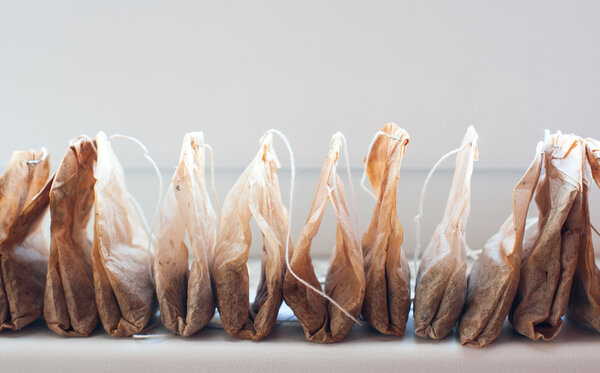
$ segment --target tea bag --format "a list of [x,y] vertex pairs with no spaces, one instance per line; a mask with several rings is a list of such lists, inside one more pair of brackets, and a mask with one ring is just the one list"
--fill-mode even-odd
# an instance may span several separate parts
[[315,288],[322,289],[313,268],[310,253],[311,244],[320,226],[327,203],[331,202],[337,221],[336,240],[325,282],[325,293],[338,304],[336,305],[330,302],[320,294],[309,288],[288,271],[284,283],[284,295],[286,302],[293,311],[302,326],[307,340],[322,343],[342,341],[356,322],[346,315],[343,309],[356,319],[360,313],[365,292],[365,281],[362,254],[346,202],[342,182],[336,170],[343,139],[340,133],[333,136],[327,157],[323,166],[317,188],[306,223],[290,258],[290,269],[299,277]]
[[540,175],[543,156],[541,142],[536,157],[525,174],[516,186],[512,194],[512,213],[497,233],[486,242],[481,253],[473,265],[468,277],[467,292],[464,310],[459,323],[458,332],[462,344],[471,347],[483,347],[494,341],[500,333],[515,296],[519,282],[522,248],[529,206]]
[[[178,166],[163,201],[158,228],[156,252],[154,260],[154,273],[156,290],[163,323],[167,328],[182,336],[190,336],[202,329],[213,316],[215,305],[210,276],[210,256],[213,252],[216,240],[216,216],[207,193],[205,182],[205,170],[204,138],[201,132],[185,134]],[[190,268],[189,259],[189,249],[185,241],[187,235],[194,256]]]
[[98,314],[95,299],[91,254],[92,242],[87,235],[87,228],[94,205],[94,165],[96,161],[96,143],[87,137],[82,136],[70,145],[55,175],[50,192],[51,239],[47,278],[44,299],[44,317],[49,328],[57,334],[68,336],[88,336],[98,325]]
[[410,271],[402,247],[404,232],[396,212],[396,197],[402,159],[409,140],[408,133],[393,123],[385,125],[375,140],[365,161],[366,173],[376,195],[376,204],[370,224],[362,239],[366,287],[362,311],[363,318],[380,333],[400,336],[404,334],[410,306]]
[[[285,259],[284,252],[289,218],[287,210],[282,202],[278,178],[276,171],[280,166],[272,144],[272,132],[267,132],[261,140],[261,146],[256,156],[237,181],[225,199],[220,216],[212,273],[218,308],[224,330],[236,338],[260,340],[268,336],[273,329],[282,299],[282,284],[285,271]],[[262,234],[263,242],[261,269],[261,278],[254,302],[250,306],[249,295],[249,279],[247,263],[251,241],[250,218],[255,220]]]
[[42,316],[44,287],[48,257],[48,248],[41,226],[49,201],[50,182],[46,183],[49,175],[50,165],[46,151],[24,151],[14,152],[6,168],[0,177],[0,331],[6,329],[16,330],[21,329]]
[[516,331],[532,339],[551,340],[557,336],[562,326],[562,317],[566,312],[573,275],[577,264],[578,251],[584,237],[585,223],[582,219],[584,197],[582,193],[582,173],[585,151],[582,140],[575,135],[564,135],[560,134],[547,135],[544,152],[544,163],[545,173],[538,183],[535,199],[539,212],[539,219],[536,239],[527,241],[523,249],[523,259],[521,265],[519,286],[509,318]]
[[95,213],[94,236],[92,248],[92,263],[96,302],[100,319],[106,332],[112,336],[127,336],[140,332],[147,324],[151,315],[154,292],[151,274],[151,260],[148,248],[149,238],[127,194],[123,169],[117,159],[105,134],[101,132],[96,136],[97,154],[97,161],[95,173]]
[[430,242],[425,251],[417,273],[413,315],[414,319],[415,333],[423,338],[440,339],[446,337],[451,331],[458,319],[463,308],[466,292],[466,253],[465,232],[470,210],[470,187],[474,161],[478,158],[477,142],[478,136],[473,127],[469,126],[456,160],[456,167],[448,200],[443,218],[437,227]]
[[[583,207],[581,219],[584,221],[585,225],[576,268],[574,275],[567,312],[568,317],[577,321],[588,324],[600,332],[600,270],[596,264],[593,244],[592,239],[592,226],[590,220],[589,199],[589,173],[586,163],[586,168],[583,173],[583,182],[582,201]],[[586,139],[587,161],[592,171],[592,175],[597,185],[600,187],[600,142],[592,139]]]

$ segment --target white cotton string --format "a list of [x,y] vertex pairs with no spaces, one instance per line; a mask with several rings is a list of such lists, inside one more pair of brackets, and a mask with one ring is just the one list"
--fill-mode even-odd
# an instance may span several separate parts
[[600,236],[600,234],[596,228],[590,223],[590,226],[592,229],[596,234],[596,235]]
[[308,288],[325,298],[351,319],[362,326],[362,324],[338,303],[326,294],[298,276],[291,268],[289,256],[289,243],[291,239],[292,216],[293,198],[295,182],[295,166],[294,155],[290,144],[285,135],[277,129],[271,129],[266,132],[269,132],[278,135],[283,141],[288,149],[290,159],[291,175],[289,199],[289,214],[285,248],[285,258],[287,270],[291,273],[293,277]]
[[341,132],[337,132],[334,136],[339,135],[341,138],[343,143],[345,160],[346,164],[346,168],[348,180],[351,192],[353,211],[355,216],[355,220],[356,228],[354,233],[357,240],[359,240],[359,220],[358,215],[357,200],[355,190],[353,184],[352,177],[350,169],[350,164],[348,148],[346,138]]
[[425,181],[420,197],[419,202],[419,206],[418,215],[414,219],[416,223],[416,245],[414,253],[414,272],[416,276],[418,269],[418,263],[421,247],[420,233],[421,229],[421,224],[423,216],[423,208],[425,195],[427,187],[434,173],[441,164],[447,159],[453,155],[461,151],[468,146],[472,144],[472,141],[469,141],[459,148],[453,150],[447,153],[440,158],[432,168],[429,173]]
[[114,139],[123,139],[131,141],[137,144],[144,152],[144,156],[149,162],[152,166],[156,174],[158,181],[159,186],[158,191],[158,198],[155,209],[154,214],[150,228],[149,235],[148,251],[152,254],[153,253],[152,246],[153,236],[152,238],[153,233],[159,213],[159,211],[163,194],[163,179],[159,169],[156,163],[149,154],[149,152],[145,145],[139,140],[133,137],[117,134],[110,137],[110,142]]
[[215,184],[214,158],[213,152],[213,148],[208,144],[198,144],[199,147],[207,148],[209,151],[210,159],[211,181],[211,185],[215,202],[219,215],[221,214],[221,210],[219,201]]
[[366,183],[367,176],[366,171],[370,157],[371,153],[373,147],[375,142],[379,136],[385,136],[389,138],[397,141],[401,141],[401,139],[397,137],[382,131],[378,131],[373,137],[368,149],[368,152],[366,157],[364,169],[361,177],[360,186],[363,190],[367,193],[375,200],[377,200],[375,193],[368,188],[365,183]]
[[[30,160],[25,163],[29,164],[33,164],[34,165],[40,163],[45,160],[48,156],[48,153],[46,148],[44,147],[41,148],[42,154],[42,155],[40,159]],[[32,151],[35,155],[35,151],[32,150]]]

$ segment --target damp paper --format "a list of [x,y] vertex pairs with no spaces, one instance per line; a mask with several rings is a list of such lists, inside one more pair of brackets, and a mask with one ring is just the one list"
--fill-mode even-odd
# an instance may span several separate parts
[[539,213],[537,230],[532,239],[526,240],[523,246],[523,257],[521,265],[519,286],[509,318],[515,330],[521,334],[535,340],[539,339],[551,340],[559,334],[563,323],[562,318],[567,309],[573,276],[577,265],[580,247],[585,247],[585,232],[590,222],[585,220],[586,200],[584,190],[585,158],[585,147],[582,139],[576,136],[557,133],[545,137],[543,167],[545,172],[538,182],[535,198]]
[[499,335],[510,309],[516,293],[519,282],[523,240],[526,226],[528,210],[540,175],[543,159],[542,147],[538,146],[536,157],[524,175],[515,187],[512,194],[512,213],[501,227],[499,231],[486,242],[479,256],[473,265],[468,277],[467,294],[463,314],[459,323],[458,332],[461,343],[466,346],[473,347],[483,347],[494,341]]
[[[179,162],[163,200],[159,218],[156,251],[154,258],[154,273],[156,290],[163,324],[169,329],[182,336],[191,336],[204,327],[214,314],[215,305],[210,274],[210,261],[216,241],[216,217],[207,192],[205,181],[205,154],[203,133],[199,132],[185,134]],[[191,247],[192,256],[191,265],[189,258]],[[187,236],[190,247],[186,243]]]
[[[259,340],[263,339],[269,335],[273,329],[282,300],[282,285],[285,272],[285,258],[284,254],[289,220],[288,212],[282,202],[279,183],[276,171],[280,166],[272,144],[273,136],[271,132],[267,132],[261,140],[258,153],[229,192],[222,207],[218,228],[217,240],[212,268],[213,283],[216,294],[217,304],[224,331],[237,338]],[[262,235],[263,245],[261,267],[261,277],[254,302],[250,305],[249,296],[249,278],[247,264],[251,240],[250,219],[255,221]]]
[[151,261],[149,249],[149,237],[127,193],[123,170],[105,134],[101,132],[96,136],[97,154],[97,162],[95,172],[95,211],[94,234],[92,249],[92,264],[96,303],[101,322],[107,333],[112,336],[129,336],[140,332],[147,324],[152,313],[154,290],[151,273]]
[[456,165],[449,197],[442,220],[437,227],[429,244],[423,254],[417,274],[414,304],[414,321],[415,333],[423,338],[440,339],[446,337],[457,322],[463,307],[466,294],[466,253],[465,232],[470,210],[470,193],[473,164],[478,158],[477,141],[478,136],[472,125],[467,131],[456,159]]
[[[322,169],[308,217],[290,259],[290,268],[295,274],[315,288],[322,289],[314,271],[310,254],[311,243],[319,229],[326,206],[330,202],[337,220],[335,245],[326,277],[324,292],[342,308],[356,319],[360,313],[365,291],[365,282],[362,255],[357,236],[354,230],[349,210],[347,205],[342,182],[336,171],[341,148],[343,144],[342,134],[337,133],[331,140],[328,154]],[[285,278],[284,287],[285,301],[293,311],[301,325],[308,341],[322,343],[342,341],[356,322],[349,317],[338,307],[319,294],[302,283],[288,271]]]
[[96,144],[92,139],[82,136],[69,146],[55,174],[50,193],[51,237],[47,279],[44,297],[44,317],[49,328],[57,334],[68,336],[88,336],[97,326],[99,319],[95,298],[91,256],[92,240],[88,237],[87,228],[94,206],[94,165],[96,161]]
[[409,138],[408,133],[393,123],[385,125],[377,136],[365,160],[366,174],[375,194],[376,203],[370,224],[362,238],[365,274],[365,294],[362,310],[362,316],[371,326],[381,333],[400,336],[404,334],[411,302],[410,293],[410,270],[402,248],[404,233],[402,225],[396,213],[396,198],[402,160]]
[[[592,225],[590,221],[590,213],[588,197],[590,185],[589,177],[589,171],[586,170],[583,174],[583,180],[582,187],[583,209],[581,213],[581,219],[585,222],[585,227],[582,234],[580,249],[577,261],[577,265],[573,279],[569,302],[567,312],[568,317],[577,321],[588,324],[596,330],[600,332],[600,271],[596,264],[592,239]],[[597,186],[600,187],[600,142],[593,139],[585,139],[587,161],[591,170],[592,176]]]
[[47,211],[51,181],[47,183],[50,165],[46,152],[42,151],[22,151],[14,152],[6,168],[0,177],[0,322],[0,330],[8,329],[15,330],[21,329],[42,316],[43,310],[43,298],[48,258],[48,246],[41,228],[42,219]]

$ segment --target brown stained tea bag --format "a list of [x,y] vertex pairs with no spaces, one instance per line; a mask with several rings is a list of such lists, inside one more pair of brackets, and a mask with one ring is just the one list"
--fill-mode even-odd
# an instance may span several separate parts
[[404,334],[410,306],[410,271],[402,247],[404,232],[396,211],[396,197],[402,159],[409,140],[408,133],[392,122],[384,126],[380,135],[376,139],[366,160],[366,173],[375,193],[377,200],[370,225],[362,238],[366,286],[362,314],[364,318],[370,325],[381,333],[400,336]]
[[582,185],[582,173],[585,150],[581,139],[573,135],[554,134],[546,138],[544,153],[544,162],[545,174],[538,183],[535,200],[539,211],[539,217],[537,239],[528,241],[524,247],[519,286],[509,318],[516,331],[532,339],[551,340],[557,336],[562,326],[562,317],[566,311],[573,276],[577,262],[578,251],[584,237],[585,223],[582,219],[583,206]]
[[46,152],[42,151],[26,151],[14,152],[5,170],[0,177],[0,331],[6,329],[16,330],[21,329],[42,316],[44,286],[48,256],[48,247],[41,228],[42,219],[48,207],[51,181],[46,184],[49,174],[50,164]]
[[97,153],[95,196],[95,212],[94,239],[92,249],[92,263],[96,302],[101,321],[106,332],[112,336],[127,336],[140,332],[150,320],[154,290],[151,275],[151,261],[148,249],[149,239],[127,194],[123,169],[117,159],[105,134],[101,132],[96,136]]
[[[200,132],[185,134],[179,163],[163,201],[157,235],[157,247],[154,260],[154,273],[156,290],[163,323],[167,328],[182,336],[190,336],[202,329],[213,316],[215,304],[211,285],[209,255],[213,254],[216,237],[216,216],[207,193],[205,182],[205,162],[203,133]],[[194,259],[189,267],[189,249],[184,241],[188,236]]]
[[466,293],[466,255],[465,232],[470,210],[470,187],[474,161],[478,159],[477,140],[478,136],[471,125],[466,134],[456,160],[456,167],[448,200],[443,218],[437,227],[430,242],[425,251],[417,274],[414,304],[414,319],[415,333],[423,338],[440,339],[446,337],[451,331],[458,319],[462,310]]
[[513,212],[495,235],[486,242],[481,253],[475,262],[468,277],[467,293],[464,310],[459,323],[458,332],[462,344],[471,347],[483,347],[494,341],[500,333],[515,296],[519,282],[522,248],[526,225],[528,209],[541,172],[542,158],[541,147],[538,148],[537,156],[523,177],[514,189],[512,196]]
[[[223,327],[227,333],[237,338],[259,340],[263,339],[269,335],[274,326],[282,298],[282,284],[285,271],[285,259],[284,252],[289,218],[287,210],[282,203],[278,178],[276,173],[279,163],[272,144],[272,135],[270,131],[262,137],[259,152],[237,181],[225,199],[220,216],[216,247],[212,269],[213,285],[216,292],[217,303]],[[247,262],[251,241],[250,218],[255,220],[263,236],[263,250],[260,282],[254,302],[250,306],[249,297],[249,280]]]
[[69,146],[54,178],[50,193],[51,239],[47,278],[44,299],[44,317],[49,328],[57,334],[68,336],[88,336],[98,325],[98,314],[96,306],[92,273],[91,251],[92,243],[87,234],[87,227],[94,205],[94,185],[96,181],[93,168],[96,161],[96,146],[94,141],[86,137],[82,136]]
[[[590,220],[589,198],[589,185],[588,172],[587,168],[583,173],[583,192],[582,190],[583,204],[582,219],[586,226],[584,232],[577,262],[577,267],[574,274],[567,313],[568,317],[577,321],[588,324],[600,332],[600,270],[596,264],[593,244],[592,239],[592,228]],[[600,142],[592,139],[586,139],[587,161],[592,171],[592,175],[597,185],[600,187]]]
[[[355,318],[359,317],[365,292],[365,280],[361,250],[352,223],[343,188],[343,184],[336,171],[340,151],[342,144],[342,135],[338,133],[331,139],[329,151],[320,175],[316,193],[305,225],[290,260],[290,269],[298,276],[317,289],[322,289],[313,268],[310,253],[311,244],[319,229],[327,203],[330,201],[338,221],[337,227],[335,245],[325,282],[325,293],[342,308]],[[322,343],[342,341],[356,322],[348,317],[340,308],[328,301],[320,294],[308,288],[288,271],[284,283],[284,298],[301,324],[308,341]]]

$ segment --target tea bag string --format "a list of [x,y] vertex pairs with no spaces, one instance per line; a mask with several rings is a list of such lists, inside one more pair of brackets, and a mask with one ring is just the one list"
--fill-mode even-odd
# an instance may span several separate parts
[[293,199],[295,183],[295,168],[294,153],[288,140],[283,133],[276,129],[271,129],[266,131],[275,134],[281,138],[288,150],[290,158],[291,178],[290,182],[289,203],[289,209],[288,207],[289,214],[285,247],[285,260],[287,271],[292,274],[293,277],[308,288],[326,299],[356,323],[362,326],[362,324],[338,303],[326,294],[298,276],[291,268],[289,256],[289,244],[291,240],[292,215]]
[[366,158],[365,164],[361,178],[360,187],[367,193],[375,200],[377,200],[376,194],[372,191],[365,185],[367,177],[367,168],[371,153],[376,140],[381,136],[385,136],[396,141],[400,142],[401,138],[387,133],[382,131],[378,131],[373,137],[368,149],[368,152]]
[[[419,257],[421,249],[421,241],[420,236],[421,230],[421,226],[423,215],[423,211],[424,201],[426,190],[434,173],[441,164],[447,159],[453,155],[458,153],[467,147],[473,144],[473,139],[463,145],[459,148],[453,150],[443,155],[434,165],[428,174],[424,184],[422,190],[419,201],[419,206],[418,215],[414,219],[416,223],[416,244],[413,261],[414,261],[414,272],[416,276],[418,269],[418,265]],[[461,237],[463,240],[464,242],[464,237]]]
[[[40,159],[36,159],[27,161],[26,163],[29,164],[35,165],[40,163],[44,161],[48,156],[48,152],[46,148],[42,146],[41,150],[42,152],[42,157],[41,155]],[[34,154],[35,156],[35,152],[33,149],[32,151]]]
[[596,228],[590,223],[590,226],[591,228],[596,234],[597,235],[600,237],[600,234]]
[[[149,152],[145,145],[139,140],[137,138],[125,135],[115,134],[110,137],[110,142],[114,139],[122,139],[131,141],[137,144],[144,152],[144,156],[152,166],[158,180],[158,197],[151,225],[148,231],[149,237],[148,250],[151,255],[153,253],[152,246],[153,237],[152,236],[158,216],[163,194],[163,179],[159,169],[156,163],[149,154]],[[140,205],[131,194],[129,194],[136,208],[141,210]],[[140,211],[139,213],[142,220],[145,220],[144,213]],[[149,260],[151,261],[151,256],[149,256]],[[145,224],[148,225],[146,220]]]
[[211,186],[215,202],[219,216],[221,213],[221,209],[215,184],[215,176],[214,159],[213,148],[208,144],[203,144],[196,144],[200,147],[202,147],[208,149],[210,157],[211,182]]

